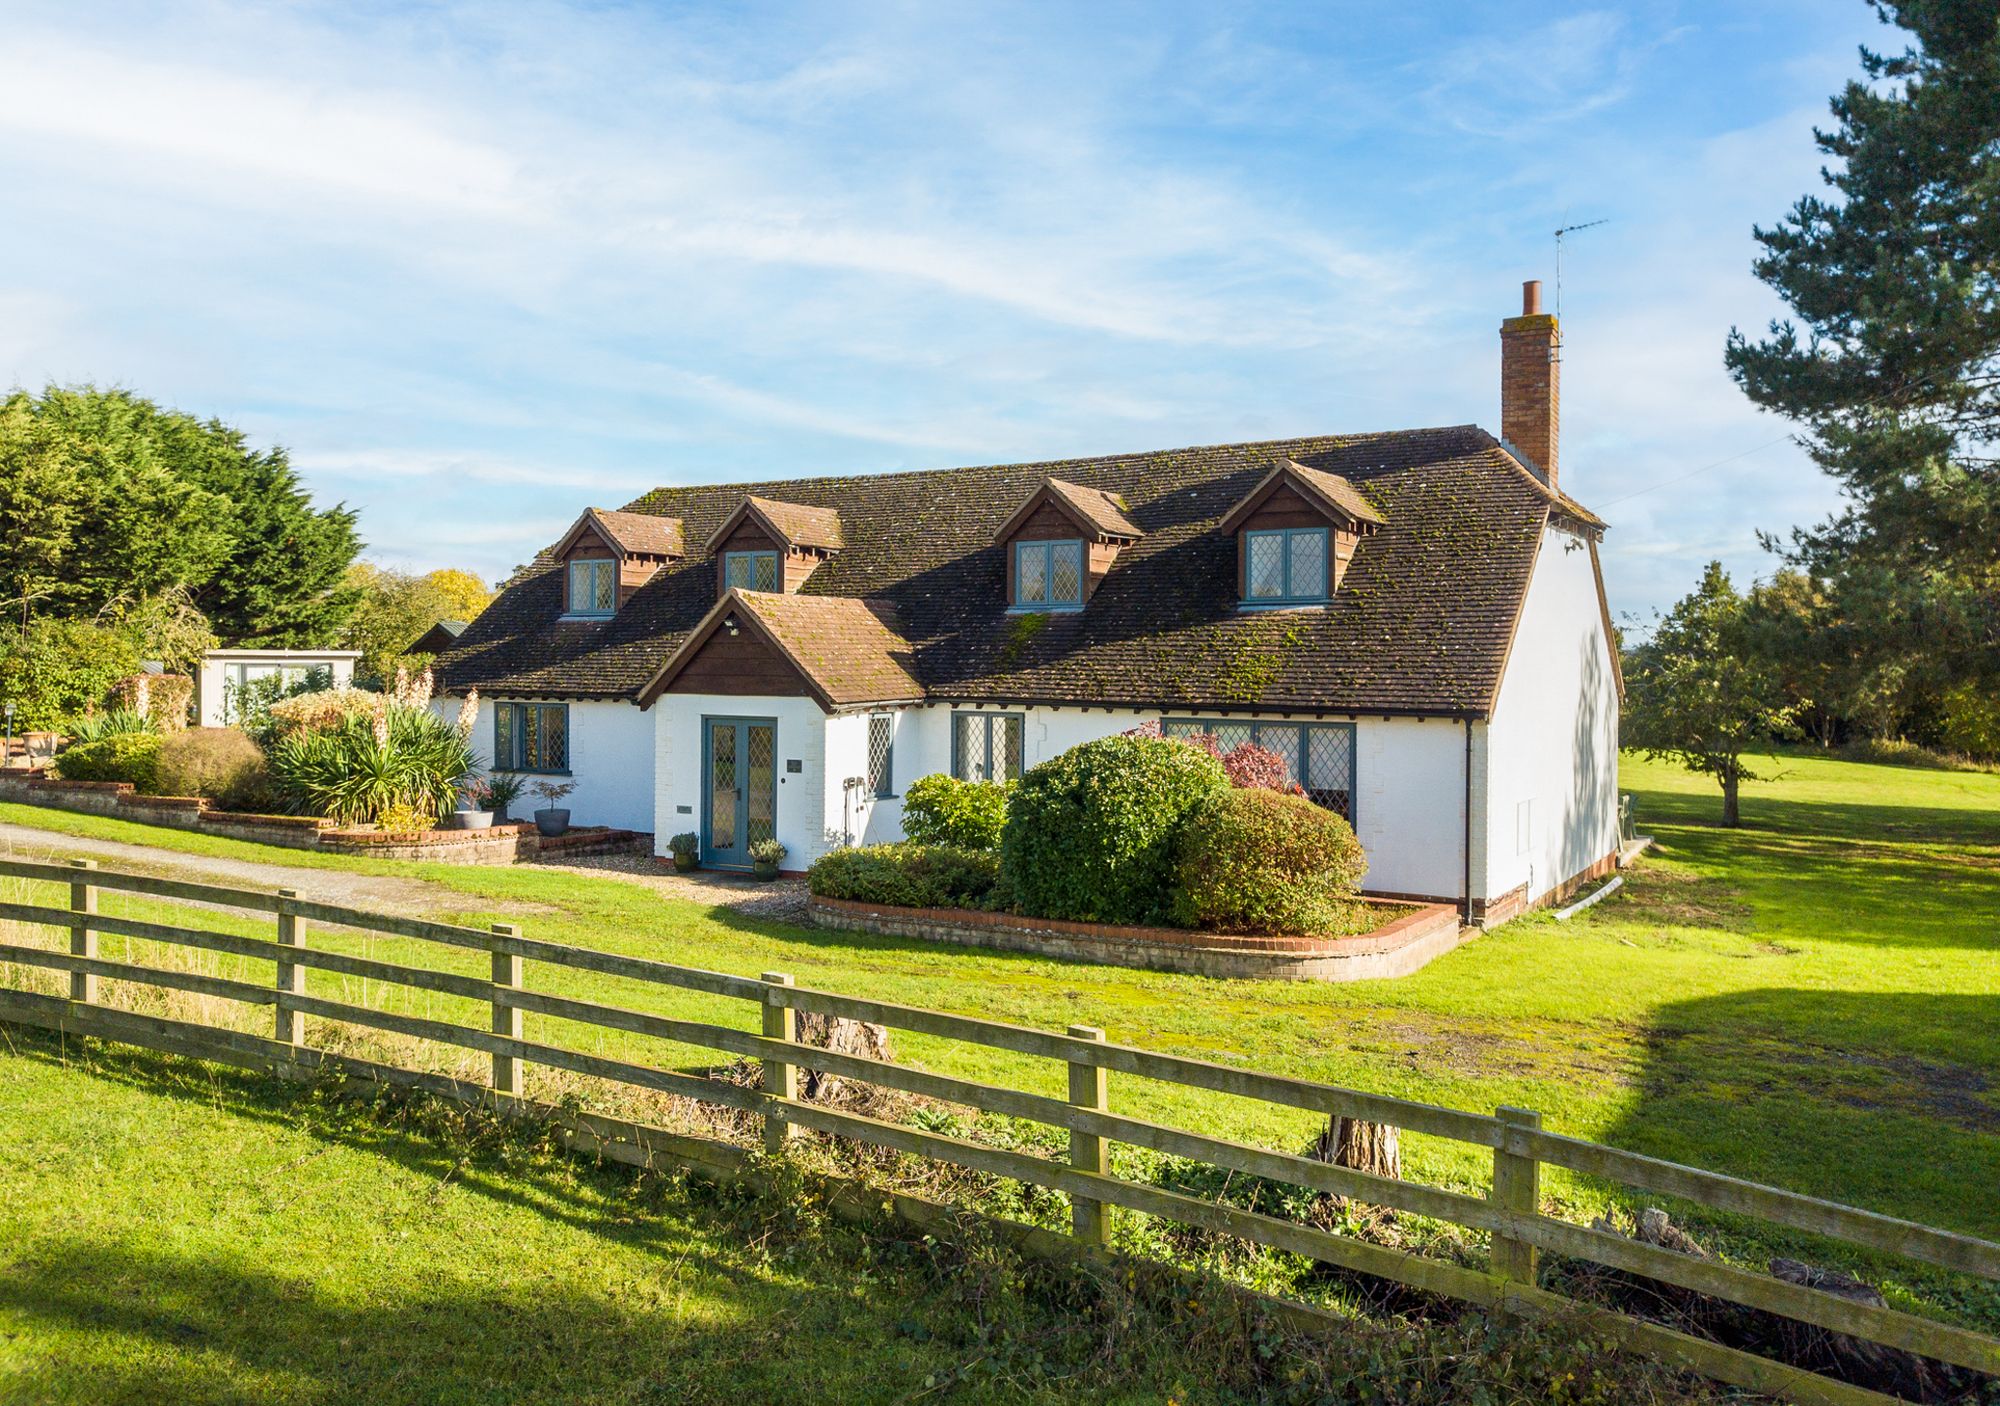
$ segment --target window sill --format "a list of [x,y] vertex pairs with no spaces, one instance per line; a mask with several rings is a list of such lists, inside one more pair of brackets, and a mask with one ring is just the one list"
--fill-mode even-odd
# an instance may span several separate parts
[[568,777],[574,774],[571,770],[566,769],[558,770],[543,770],[519,767],[495,767],[494,771],[510,775],[564,777]]
[[1042,605],[1034,604],[1008,606],[1006,613],[1010,615],[1045,614],[1066,614],[1081,613],[1084,607],[1081,603]]
[[1330,599],[1305,601],[1239,601],[1238,611],[1242,612],[1303,611],[1315,611],[1324,610],[1332,603]]

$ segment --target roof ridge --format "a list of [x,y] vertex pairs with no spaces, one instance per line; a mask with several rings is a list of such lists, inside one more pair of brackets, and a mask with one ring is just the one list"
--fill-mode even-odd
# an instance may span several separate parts
[[1008,472],[1051,470],[1042,477],[1057,477],[1053,470],[1063,466],[1096,465],[1177,455],[1272,450],[1320,441],[1333,441],[1347,447],[1358,441],[1470,432],[1482,435],[1497,446],[1502,442],[1478,425],[1470,422],[1450,425],[1419,426],[1401,429],[1307,434],[1261,440],[1233,441],[1042,460],[1022,460],[949,465],[936,467],[799,476],[794,478],[658,484],[618,511],[645,512],[640,504],[668,492],[740,490],[747,496],[764,496],[783,487],[836,484],[854,481],[892,482],[977,470]]

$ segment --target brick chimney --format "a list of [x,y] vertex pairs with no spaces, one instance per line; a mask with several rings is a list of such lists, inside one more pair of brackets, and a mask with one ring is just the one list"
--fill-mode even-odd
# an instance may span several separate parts
[[1504,320],[1501,326],[1501,437],[1543,475],[1550,487],[1556,487],[1559,419],[1559,330],[1555,317],[1542,311],[1540,280],[1524,282],[1522,315]]

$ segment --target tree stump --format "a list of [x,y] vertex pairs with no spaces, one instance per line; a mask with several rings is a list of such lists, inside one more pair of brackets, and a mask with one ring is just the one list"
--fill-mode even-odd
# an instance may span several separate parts
[[[802,1010],[796,1014],[796,1038],[799,1043],[843,1054],[886,1061],[891,1058],[888,1032],[884,1026]],[[800,1066],[800,1097],[809,1100],[835,1101],[855,1085],[830,1073]]]
[[1337,1116],[1332,1119],[1316,1141],[1310,1153],[1314,1159],[1342,1167],[1392,1179],[1401,1179],[1399,1132],[1394,1126]]

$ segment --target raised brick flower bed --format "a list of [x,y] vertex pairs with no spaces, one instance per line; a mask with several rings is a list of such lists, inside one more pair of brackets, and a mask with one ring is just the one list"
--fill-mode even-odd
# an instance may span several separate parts
[[468,864],[503,864],[543,857],[565,857],[600,853],[650,852],[650,836],[602,827],[580,827],[554,838],[541,837],[532,824],[508,822],[483,830],[438,830],[402,833],[343,827],[317,817],[237,813],[209,809],[201,798],[142,796],[127,782],[64,782],[33,773],[0,774],[0,799],[214,834],[278,846],[367,856]]
[[1369,898],[1375,908],[1397,910],[1403,914],[1369,933],[1331,939],[1217,934],[1169,928],[1095,924],[962,909],[907,908],[814,896],[808,912],[821,926],[1008,950],[1124,966],[1219,977],[1335,981],[1375,979],[1408,975],[1477,933],[1462,926],[1456,906]]

